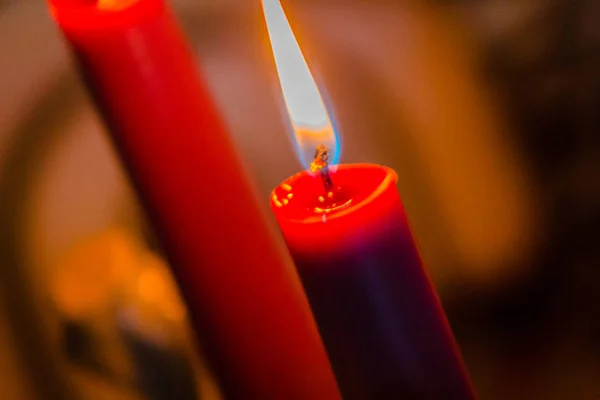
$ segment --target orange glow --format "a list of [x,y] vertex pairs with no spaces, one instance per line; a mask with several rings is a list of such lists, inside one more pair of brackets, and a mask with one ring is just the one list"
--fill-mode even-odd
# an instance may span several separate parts
[[273,195],[272,198],[272,199],[274,203],[277,207],[281,207],[284,205],[279,201],[277,196]]
[[347,207],[351,205],[352,203],[352,199],[347,200],[344,204],[338,206],[334,203],[329,207],[325,208],[315,207],[314,211],[318,214],[327,213],[338,211]]
[[185,320],[186,316],[186,311],[181,302],[177,298],[173,301],[168,301],[162,304],[162,310],[165,317],[174,322],[181,322]]
[[116,11],[124,9],[130,6],[139,0],[98,0],[96,5],[98,9],[108,11]]
[[163,272],[159,268],[151,267],[144,270],[140,276],[138,282],[138,290],[140,297],[146,301],[159,301],[164,297],[167,290],[166,284],[167,278]]
[[140,269],[139,260],[140,245],[136,241],[134,237],[118,228],[114,228],[98,234],[87,237],[76,243],[60,256],[53,268],[52,279],[50,285],[50,293],[53,301],[61,312],[73,318],[80,318],[103,308],[110,302],[110,297],[118,291],[138,274]]
[[261,0],[279,79],[301,161],[307,168],[313,158],[315,149],[319,145],[323,145],[329,148],[331,153],[331,164],[335,164],[339,156],[339,146],[335,131],[321,94],[293,33],[279,0]]

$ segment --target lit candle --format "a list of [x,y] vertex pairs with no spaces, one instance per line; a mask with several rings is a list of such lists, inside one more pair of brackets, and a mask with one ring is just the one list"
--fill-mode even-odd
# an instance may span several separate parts
[[88,83],[110,128],[112,136],[161,240],[189,311],[191,322],[202,337],[201,341],[227,398],[254,399],[339,399],[339,393],[325,352],[303,291],[287,255],[282,254],[265,222],[263,213],[220,119],[204,82],[199,78],[194,60],[173,17],[160,0],[51,0],[52,12],[73,49]]
[[263,0],[263,6],[284,97],[300,151],[301,158],[308,170],[288,178],[272,192],[271,205],[295,262],[339,384],[344,399],[474,399],[475,395],[459,351],[436,293],[423,266],[396,188],[397,174],[388,168],[372,164],[334,165],[339,157],[338,141],[323,101],[291,31],[278,0]]

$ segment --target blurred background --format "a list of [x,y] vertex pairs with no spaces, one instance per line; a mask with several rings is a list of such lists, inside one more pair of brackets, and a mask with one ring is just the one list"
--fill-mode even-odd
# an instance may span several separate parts
[[[341,162],[373,162],[387,165],[399,172],[399,189],[430,273],[439,292],[481,399],[600,399],[600,235],[600,5],[590,0],[445,0],[433,1],[286,0],[282,2],[312,70],[326,96],[342,139]],[[189,332],[185,310],[161,253],[97,114],[42,0],[1,0],[0,5],[0,371],[0,386],[6,399],[218,399],[219,391]],[[294,154],[259,1],[223,0],[174,0],[173,5],[198,56],[198,63],[213,91],[243,159],[267,208],[270,190],[301,167]]]

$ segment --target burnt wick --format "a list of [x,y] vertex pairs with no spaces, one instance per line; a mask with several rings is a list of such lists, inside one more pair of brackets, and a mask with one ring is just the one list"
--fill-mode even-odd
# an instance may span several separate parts
[[314,173],[315,172],[319,172],[326,192],[330,192],[333,187],[333,182],[332,182],[328,167],[329,150],[326,146],[322,145],[318,145],[316,149],[314,159],[310,166],[310,171]]

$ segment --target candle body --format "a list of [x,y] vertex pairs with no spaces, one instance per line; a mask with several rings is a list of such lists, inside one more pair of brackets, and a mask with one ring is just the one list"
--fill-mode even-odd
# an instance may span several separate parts
[[77,56],[81,69],[109,127],[115,144],[160,238],[189,311],[191,323],[202,336],[202,343],[226,398],[255,399],[339,399],[334,377],[304,294],[288,257],[279,249],[213,103],[175,20],[160,0],[128,1],[123,8],[116,10],[98,10],[95,4],[82,0],[54,0],[51,4],[54,15]]
[[[356,197],[356,201],[338,212],[311,214],[297,211],[311,203],[297,195],[302,191],[319,193],[319,182],[304,172],[284,182],[287,188],[292,188],[293,196],[287,203],[296,209],[279,204],[273,207],[295,262],[328,353],[344,399],[471,399],[475,397],[458,349],[436,293],[422,264],[408,225],[395,185],[395,172],[385,168],[371,165],[340,166],[332,175],[333,183],[346,190],[348,198]],[[274,203],[286,195],[280,186],[274,193]],[[292,205],[295,199],[301,204]]]

